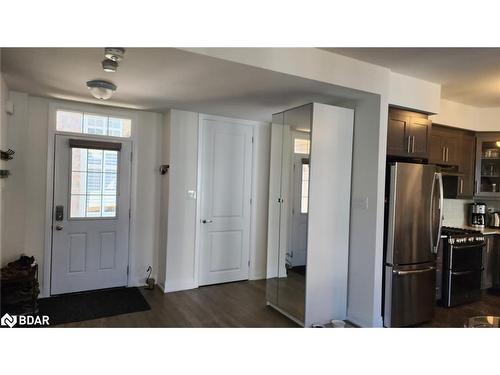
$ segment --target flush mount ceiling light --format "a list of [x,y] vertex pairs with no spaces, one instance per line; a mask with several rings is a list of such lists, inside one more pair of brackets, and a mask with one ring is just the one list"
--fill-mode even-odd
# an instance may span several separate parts
[[105,48],[105,58],[114,61],[118,62],[122,60],[124,56],[125,52],[125,48],[113,47],[109,47]]
[[92,80],[87,82],[87,86],[93,96],[98,99],[102,100],[106,100],[112,97],[117,88],[114,84],[106,81],[100,80]]
[[110,59],[106,59],[102,61],[102,67],[105,72],[116,72],[118,68],[118,62],[115,61]]

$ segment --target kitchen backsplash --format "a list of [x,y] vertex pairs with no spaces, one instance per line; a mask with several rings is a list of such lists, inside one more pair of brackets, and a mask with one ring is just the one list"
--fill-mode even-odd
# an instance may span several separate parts
[[452,199],[444,199],[444,206],[443,211],[444,215],[443,224],[445,226],[455,227],[459,227],[467,225],[468,219],[468,204],[473,202],[472,200]]
[[[444,199],[444,215],[443,224],[444,226],[459,227],[464,225],[468,225],[469,215],[469,209],[468,204],[472,203],[474,200],[448,199]],[[500,201],[490,201],[482,199],[476,199],[475,201],[484,203],[487,205],[487,209],[491,208],[495,211],[500,211]]]

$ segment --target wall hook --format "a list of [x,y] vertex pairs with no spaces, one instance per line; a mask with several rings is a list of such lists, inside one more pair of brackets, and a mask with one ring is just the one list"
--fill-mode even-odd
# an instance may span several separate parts
[[169,165],[161,165],[159,169],[161,175],[165,175],[167,173],[169,169]]
[[0,178],[6,178],[10,175],[10,171],[8,170],[0,170]]
[[0,150],[0,158],[3,160],[10,160],[14,157],[11,155],[14,155],[15,151],[11,150],[13,149],[9,149],[6,151]]

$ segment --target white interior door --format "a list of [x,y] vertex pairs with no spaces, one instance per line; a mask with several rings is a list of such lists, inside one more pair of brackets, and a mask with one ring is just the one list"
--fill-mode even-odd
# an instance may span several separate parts
[[55,143],[54,198],[51,282],[51,295],[127,285],[128,272],[131,145],[129,141],[111,141],[102,142],[95,139],[57,135]]
[[249,263],[252,169],[252,143],[253,127],[229,120],[219,120],[208,118],[203,120],[202,128],[201,179],[201,223],[199,247],[200,254],[199,269],[199,285],[213,284],[248,279],[249,275]]

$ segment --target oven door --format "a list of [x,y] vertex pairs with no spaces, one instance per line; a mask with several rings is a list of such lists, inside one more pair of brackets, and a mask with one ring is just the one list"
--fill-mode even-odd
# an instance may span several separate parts
[[447,271],[447,279],[444,286],[445,304],[448,307],[456,306],[462,304],[476,301],[480,299],[481,295],[481,277],[482,271],[480,270],[458,271],[453,271],[451,270]]
[[447,256],[445,260],[446,268],[454,272],[458,272],[476,270],[481,270],[482,266],[482,258],[483,248],[486,244],[476,244],[472,245],[449,245],[447,253]]

